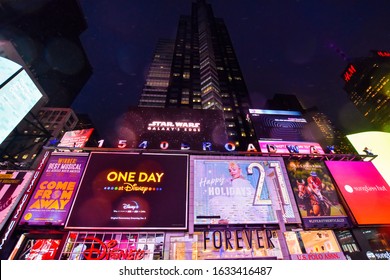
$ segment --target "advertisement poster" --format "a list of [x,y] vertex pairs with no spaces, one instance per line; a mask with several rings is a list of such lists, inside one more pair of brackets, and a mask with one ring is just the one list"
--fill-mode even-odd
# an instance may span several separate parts
[[82,175],[88,158],[87,155],[79,155],[75,156],[63,153],[64,154],[52,154],[46,165],[44,170],[26,208],[24,213],[21,218],[20,224],[37,225],[43,225],[47,224],[58,225],[64,225],[68,214],[80,180]]
[[90,129],[75,130],[71,131],[67,131],[63,136],[59,144],[58,143],[58,147],[84,147],[85,145],[88,141],[94,129],[90,127]]
[[0,230],[3,228],[8,218],[12,212],[15,208],[17,203],[23,194],[24,191],[28,185],[31,180],[33,175],[33,171],[9,170],[0,170]]
[[381,224],[390,224],[390,187],[374,166],[372,162],[360,161],[327,161],[325,162],[331,173],[339,189],[354,217],[356,221],[359,225]]
[[281,154],[325,154],[322,148],[318,143],[312,142],[302,142],[280,141],[259,141],[260,151],[264,153]]
[[345,210],[340,202],[338,194],[324,163],[320,161],[294,160],[287,160],[286,165],[291,184],[299,209],[305,228],[321,228],[325,227],[329,228],[338,227],[344,227],[349,226],[349,221]]
[[193,176],[194,200],[194,224],[248,224],[271,223],[279,223],[275,211],[281,209],[285,222],[300,222],[291,190],[284,167],[283,161],[273,158],[256,158],[248,159],[244,157],[212,157],[192,156],[191,160],[193,168]]
[[309,231],[288,231],[284,233],[287,244],[290,254],[292,260],[344,260],[346,259],[338,243],[335,235],[333,231],[329,230],[313,230]]
[[61,260],[163,260],[164,242],[165,233],[145,232],[92,232],[70,232],[60,257]]
[[113,143],[119,140],[128,148],[155,149],[178,150],[202,150],[225,151],[224,147],[228,140],[225,128],[223,113],[219,110],[198,110],[178,108],[154,108],[136,107],[130,109],[121,119],[117,127],[119,127]]
[[14,249],[9,258],[15,260],[53,260],[55,259],[62,239],[62,235],[54,235],[34,234],[22,234]]
[[85,173],[65,227],[71,229],[187,229],[187,194],[188,184],[187,180],[188,164],[188,155],[158,154],[105,153],[104,153],[92,152]]

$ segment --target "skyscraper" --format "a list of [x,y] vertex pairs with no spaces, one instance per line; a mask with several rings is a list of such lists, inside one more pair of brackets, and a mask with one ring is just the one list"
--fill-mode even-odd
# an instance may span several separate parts
[[352,102],[354,103],[357,108],[370,122],[375,128],[381,131],[390,132],[390,57],[390,53],[385,51],[372,51],[372,56],[370,57],[358,58],[351,61],[342,74],[345,84],[344,88]]
[[177,33],[173,44],[168,40],[159,40],[140,100],[139,107],[189,108],[203,110],[223,110],[226,131],[229,139],[240,149],[244,149],[247,143],[251,141],[253,131],[245,118],[251,104],[248,92],[226,25],[222,19],[214,17],[212,7],[204,0],[198,0],[192,4],[192,12],[190,16],[180,16]]

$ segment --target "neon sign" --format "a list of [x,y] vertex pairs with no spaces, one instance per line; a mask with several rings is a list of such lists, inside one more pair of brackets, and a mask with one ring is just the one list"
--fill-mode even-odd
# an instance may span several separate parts
[[343,75],[343,77],[346,82],[350,81],[351,78],[354,74],[355,73],[357,72],[354,66],[352,64],[350,65],[349,66],[347,70]]
[[[145,251],[140,249],[132,249],[128,248],[124,249],[117,248],[118,244],[118,240],[110,240],[105,243],[98,238],[94,237],[87,237],[83,240],[87,241],[88,240],[92,241],[91,247],[83,251],[82,253],[86,260],[139,260],[143,259],[145,255]],[[96,244],[100,247],[95,247]]]
[[379,51],[377,52],[378,56],[385,57],[390,57],[390,52],[384,51]]

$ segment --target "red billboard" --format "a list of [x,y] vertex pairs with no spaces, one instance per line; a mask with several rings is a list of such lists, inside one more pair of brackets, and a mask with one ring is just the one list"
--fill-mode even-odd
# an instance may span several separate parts
[[389,186],[374,166],[372,162],[360,161],[325,161],[327,166],[356,221],[358,225],[381,224],[390,224],[390,188]]
[[20,224],[37,225],[43,225],[47,224],[63,226],[69,211],[88,158],[88,154],[84,154],[77,153],[77,155],[66,153],[51,154],[48,161],[31,198],[20,220]]
[[286,165],[291,184],[299,209],[305,228],[344,227],[349,226],[349,223],[346,212],[343,206],[341,205],[337,191],[331,179],[330,175],[323,162],[319,161],[297,160],[287,160]]
[[187,192],[188,184],[187,176],[188,155],[160,154],[149,154],[91,152],[86,169],[65,227],[71,229],[187,229]]
[[90,128],[91,129],[87,129],[77,130],[67,131],[63,136],[59,144],[58,143],[58,147],[84,147],[85,145],[88,141],[94,129]]
[[271,223],[278,223],[278,218],[275,211],[280,208],[286,223],[296,223],[300,222],[299,216],[285,169],[283,160],[278,158],[256,157],[251,158],[224,156],[217,157],[203,156],[191,156],[192,176],[191,183],[193,184],[194,194],[194,224],[248,224]]

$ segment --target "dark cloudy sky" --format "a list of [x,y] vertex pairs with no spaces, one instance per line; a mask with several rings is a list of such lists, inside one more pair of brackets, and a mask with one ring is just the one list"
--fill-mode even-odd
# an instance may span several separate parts
[[[390,50],[390,0],[334,0],[330,1],[304,0],[289,1],[241,0],[208,0],[212,5],[215,16],[224,19],[229,31],[249,91],[255,108],[262,108],[266,99],[271,98],[275,93],[296,94],[305,107],[316,106],[330,117],[333,122],[348,133],[361,131],[368,128],[367,123],[349,100],[343,89],[343,81],[340,76],[347,64],[346,58],[352,58],[370,55],[370,50]],[[146,75],[158,38],[175,38],[179,16],[191,14],[191,0],[80,0],[89,28],[82,34],[81,39],[93,69],[94,73],[73,105],[73,109],[79,113],[88,113],[103,137],[118,129],[116,124],[128,107],[137,105]]]

